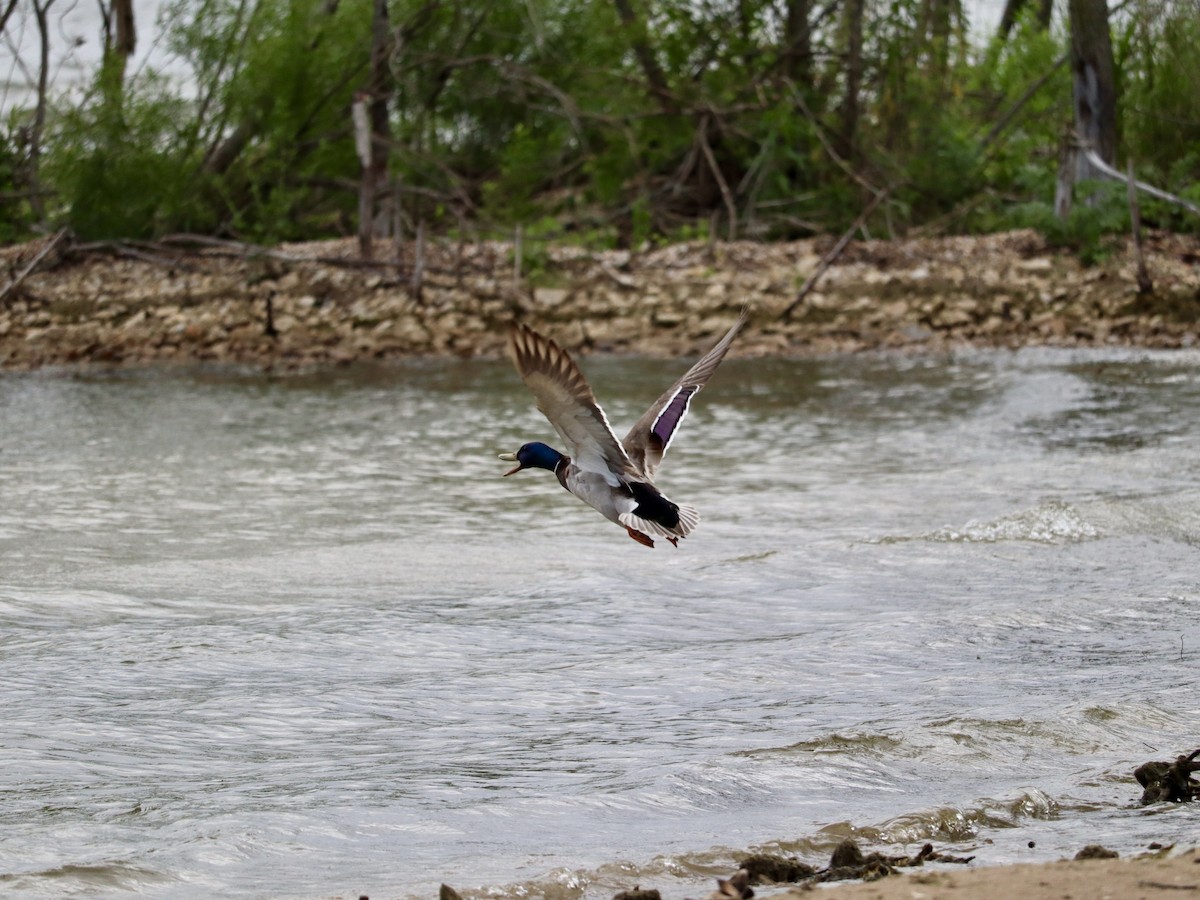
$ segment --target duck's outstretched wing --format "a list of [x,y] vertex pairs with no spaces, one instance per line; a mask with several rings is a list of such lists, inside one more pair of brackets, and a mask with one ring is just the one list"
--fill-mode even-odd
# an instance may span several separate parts
[[748,308],[743,308],[739,318],[716,345],[660,396],[628,433],[622,444],[631,462],[649,478],[653,478],[679,426],[688,412],[692,398],[703,388],[722,361],[732,342],[748,318]]
[[522,324],[512,326],[509,336],[509,351],[519,375],[535,397],[537,406],[563,440],[575,465],[585,470],[603,474],[607,482],[615,487],[619,480],[639,477],[613,431],[584,376],[572,359],[557,343]]

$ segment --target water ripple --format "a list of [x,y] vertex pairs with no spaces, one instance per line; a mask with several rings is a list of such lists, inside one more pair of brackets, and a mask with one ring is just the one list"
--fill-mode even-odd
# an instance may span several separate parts
[[[1194,355],[1039,353],[730,361],[701,399],[661,474],[665,491],[702,509],[702,527],[680,547],[644,551],[545,478],[503,479],[495,453],[552,433],[504,363],[427,363],[281,379],[224,371],[0,378],[0,670],[6,725],[0,748],[0,885],[26,897],[138,892],[177,897],[427,896],[446,880],[473,896],[602,898],[634,883],[695,896],[749,847],[777,848],[819,863],[842,836],[902,846],[935,839],[996,861],[1065,855],[1098,838],[1119,849],[1189,833],[1181,817],[1134,809],[1133,766],[1193,748],[1200,725],[1187,668],[1200,641],[1195,622],[1200,372]],[[586,366],[614,422],[631,422],[662,386],[669,363],[589,359]]]

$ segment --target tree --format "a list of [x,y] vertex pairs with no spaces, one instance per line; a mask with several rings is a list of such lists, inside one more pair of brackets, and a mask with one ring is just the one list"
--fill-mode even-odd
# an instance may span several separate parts
[[113,0],[108,4],[100,3],[104,29],[104,49],[101,76],[104,89],[111,101],[119,102],[123,87],[127,65],[136,48],[136,33],[133,0]]
[[36,107],[32,123],[28,132],[28,153],[25,180],[29,193],[31,207],[39,224],[44,227],[47,223],[47,213],[42,194],[42,178],[41,167],[42,145],[47,116],[50,57],[50,41],[49,10],[55,0],[32,0],[39,38],[39,62]]
[[794,83],[805,88],[810,87],[812,56],[812,38],[809,0],[787,0],[786,6],[784,52],[784,73]]
[[[365,258],[371,258],[377,198],[386,181],[390,143],[390,128],[388,100],[394,90],[391,74],[391,34],[387,0],[374,0],[371,26],[370,87],[356,103],[356,114],[360,102],[365,104],[366,123],[355,123],[360,136],[359,154],[363,169],[360,189],[359,228],[360,253]],[[365,129],[366,135],[364,140],[361,134]]]
[[840,134],[843,156],[853,163],[858,162],[859,148],[858,132],[859,126],[859,103],[864,71],[863,48],[864,0],[844,0],[844,20],[846,55],[845,68],[845,91],[839,116]]
[[[1116,95],[1112,46],[1106,0],[1069,0],[1070,32],[1071,39],[1070,58],[1073,81],[1074,118],[1078,137],[1110,165],[1115,161],[1117,142]],[[1081,153],[1076,171],[1078,181],[1095,177],[1092,168]]]

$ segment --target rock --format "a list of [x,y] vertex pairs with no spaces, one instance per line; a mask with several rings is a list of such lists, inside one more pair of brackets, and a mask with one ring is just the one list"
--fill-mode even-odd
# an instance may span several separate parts
[[1103,859],[1111,859],[1118,858],[1119,854],[1115,851],[1110,850],[1098,845],[1087,845],[1076,854],[1074,860]]
[[928,341],[935,337],[935,333],[929,329],[919,325],[908,325],[899,330],[905,341],[913,343],[920,343]]
[[814,867],[795,859],[771,854],[755,854],[741,860],[738,867],[747,871],[750,877],[750,883],[772,882],[779,883],[795,882],[812,876],[817,872]]
[[935,327],[943,329],[952,329],[966,326],[974,323],[974,316],[966,309],[960,306],[942,309],[937,315],[932,318],[932,323]]
[[1021,260],[1016,263],[1016,268],[1023,273],[1050,273],[1053,269],[1053,262],[1050,258],[1042,257],[1037,257],[1028,259]]
[[567,290],[560,288],[539,287],[534,290],[533,295],[533,300],[537,305],[549,308],[555,308],[559,306],[568,298],[569,294]]
[[682,323],[684,319],[683,315],[675,310],[664,308],[658,308],[654,310],[652,321],[656,326],[669,328],[674,327]]
[[1148,762],[1135,769],[1134,776],[1144,790],[1141,800],[1141,806],[1163,801],[1186,802],[1200,797],[1200,784],[1193,780],[1192,775],[1200,770],[1200,748],[1187,756],[1179,755],[1174,762]]
[[860,849],[852,839],[846,839],[839,844],[833,852],[830,863],[830,868],[837,868],[859,866],[863,864],[864,858]]

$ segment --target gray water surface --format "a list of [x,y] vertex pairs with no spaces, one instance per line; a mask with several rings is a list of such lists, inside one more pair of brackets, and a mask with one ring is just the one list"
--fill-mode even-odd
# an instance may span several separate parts
[[[701,527],[678,548],[641,548],[538,471],[505,479],[495,453],[554,434],[505,362],[428,362],[291,377],[205,370],[0,375],[0,890],[34,898],[138,893],[158,897],[431,897],[440,881],[488,897],[604,898],[637,883],[677,897],[701,893],[749,847],[821,861],[844,835],[915,849],[927,840],[991,863],[1058,858],[1095,842],[1123,852],[1200,837],[1200,816],[1191,805],[1138,809],[1134,766],[1200,747],[1200,355],[1026,351],[917,358],[887,356],[727,362],[697,402],[657,479],[667,495],[701,509]],[[596,359],[583,363],[619,434],[687,363]]]

